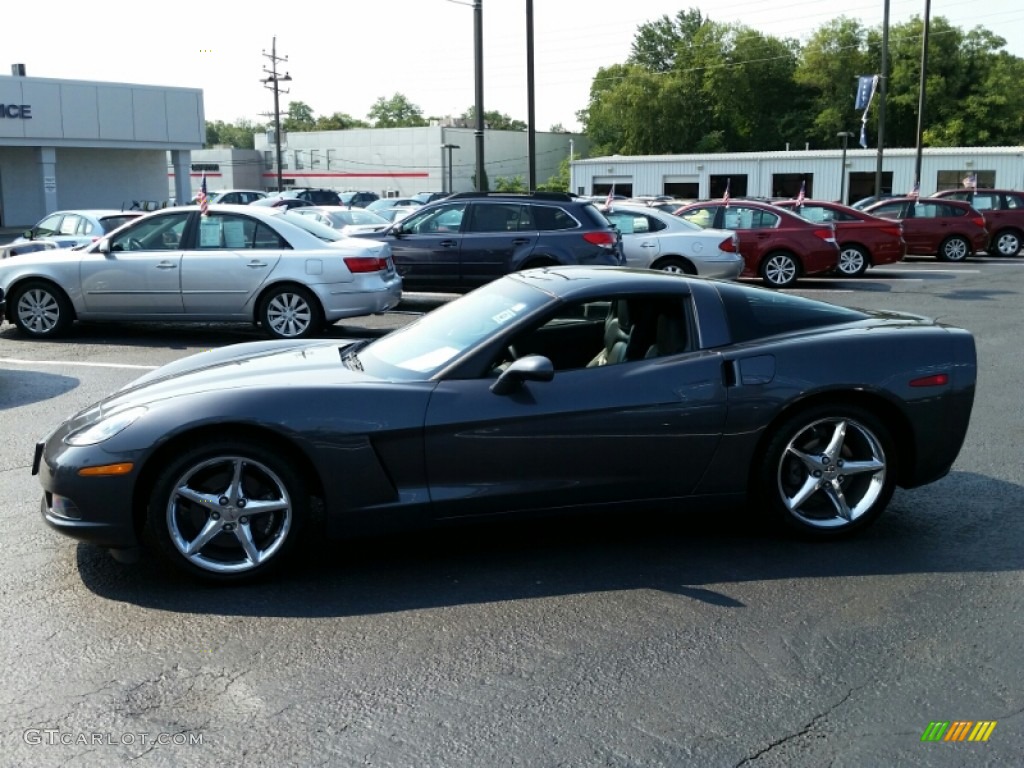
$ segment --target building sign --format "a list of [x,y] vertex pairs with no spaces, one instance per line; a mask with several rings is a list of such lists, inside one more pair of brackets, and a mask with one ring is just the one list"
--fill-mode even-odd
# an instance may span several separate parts
[[31,119],[31,105],[27,105],[7,104],[9,105],[0,104],[0,118],[23,119]]

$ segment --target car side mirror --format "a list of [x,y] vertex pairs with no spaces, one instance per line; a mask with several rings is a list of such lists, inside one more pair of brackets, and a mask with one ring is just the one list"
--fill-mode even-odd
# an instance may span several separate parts
[[97,247],[97,251],[104,254],[109,254],[111,251],[111,244],[109,238],[103,238],[98,242]]
[[512,362],[491,386],[489,390],[498,395],[505,395],[520,389],[525,381],[547,382],[553,380],[554,370],[552,362],[546,357],[538,355],[528,355]]
[[23,237],[28,240],[33,240],[35,233],[33,229],[30,229],[23,232]]

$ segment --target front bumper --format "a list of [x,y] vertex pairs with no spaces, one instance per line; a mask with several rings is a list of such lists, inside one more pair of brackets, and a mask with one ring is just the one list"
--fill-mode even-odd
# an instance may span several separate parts
[[46,443],[37,444],[32,474],[37,474],[43,489],[40,511],[45,522],[52,528],[73,538],[114,549],[130,548],[139,544],[132,513],[132,501],[136,472],[121,476],[83,477],[77,471],[83,467],[96,465],[94,448],[74,448],[64,445],[59,437],[51,436]]

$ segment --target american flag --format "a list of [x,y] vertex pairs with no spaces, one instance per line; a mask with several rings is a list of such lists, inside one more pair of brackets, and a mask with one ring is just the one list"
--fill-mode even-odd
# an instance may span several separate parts
[[197,197],[198,202],[200,206],[201,214],[205,216],[209,214],[208,201],[208,195],[205,171],[204,171],[202,176],[200,188]]
[[977,189],[977,178],[976,174],[971,173],[964,178],[962,183],[965,188],[973,189]]
[[798,194],[796,198],[796,207],[801,207],[804,203],[806,194],[805,181],[802,180],[800,188]]
[[615,194],[615,185],[613,184],[609,192],[604,205],[604,209],[608,209],[612,206]]
[[723,202],[726,207],[729,205],[730,199],[730,189],[731,177],[727,181],[726,187],[722,198]]

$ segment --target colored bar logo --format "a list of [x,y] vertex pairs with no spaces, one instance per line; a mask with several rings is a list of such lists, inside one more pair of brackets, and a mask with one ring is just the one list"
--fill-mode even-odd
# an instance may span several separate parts
[[931,721],[920,738],[922,742],[954,741],[959,742],[967,741],[976,742],[987,742],[998,721]]

